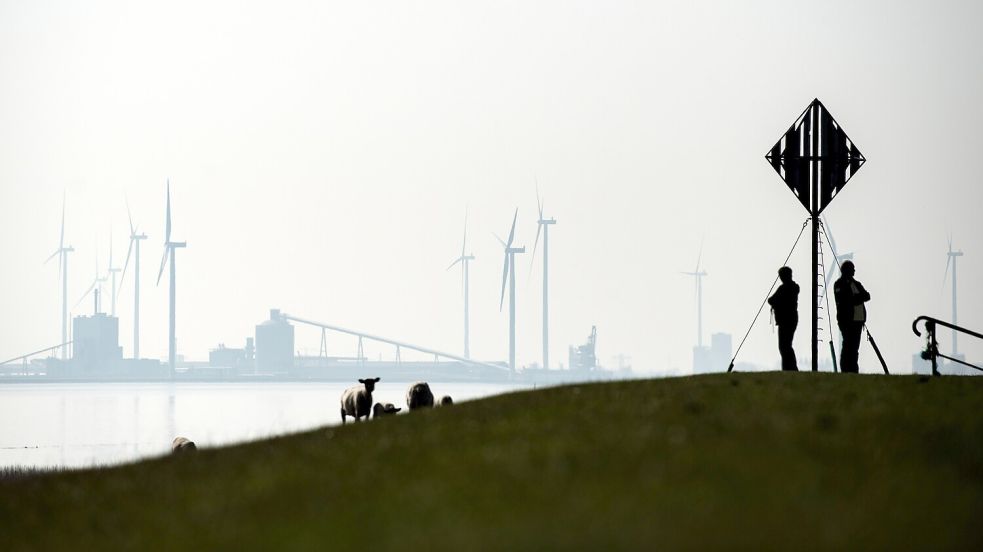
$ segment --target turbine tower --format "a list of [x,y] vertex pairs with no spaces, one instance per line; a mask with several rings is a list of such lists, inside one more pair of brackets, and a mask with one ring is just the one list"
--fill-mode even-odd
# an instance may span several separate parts
[[117,293],[117,275],[122,270],[118,268],[114,268],[113,261],[113,241],[112,230],[110,234],[109,263],[108,268],[108,272],[112,285],[111,308],[111,316],[116,317]]
[[61,358],[64,360],[68,358],[68,322],[67,289],[68,253],[74,252],[73,246],[65,246],[64,241],[65,217],[65,195],[63,192],[63,209],[60,235],[59,248],[46,259],[45,264],[58,255],[59,259],[59,272],[62,279],[62,297],[61,352]]
[[831,265],[827,272],[825,282],[827,288],[842,263],[847,260],[853,260],[854,256],[854,252],[849,252],[841,254],[837,251],[835,239],[827,220],[823,216],[822,222],[830,242],[831,250],[836,262]]
[[158,286],[169,259],[170,263],[169,286],[169,337],[168,360],[171,376],[174,377],[176,366],[176,336],[175,332],[176,310],[176,276],[175,253],[176,249],[186,247],[186,242],[171,242],[171,214],[169,184],[169,179],[167,185],[166,217],[164,251],[157,281]]
[[515,373],[515,272],[514,255],[524,253],[526,247],[512,247],[517,216],[517,209],[516,209],[507,242],[503,242],[496,234],[496,238],[503,245],[505,256],[504,261],[502,285],[500,304],[500,312],[504,303],[504,299],[506,283],[509,284],[510,309],[509,320],[509,367],[511,372]]
[[467,242],[467,223],[468,217],[466,212],[464,235],[461,252],[460,256],[451,263],[447,268],[448,271],[458,263],[462,263],[462,286],[464,297],[464,358],[470,359],[469,336],[469,262],[475,260],[474,254],[467,255],[465,254]]
[[[952,246],[952,240],[950,235],[948,246],[946,270],[943,280],[943,287],[947,276],[950,262],[952,266],[952,325],[958,325],[957,314],[957,258],[963,256],[963,251],[953,251]],[[958,333],[954,328],[952,331],[952,356],[958,359],[958,344],[957,339]]]
[[127,210],[130,228],[130,242],[121,277],[121,287],[119,291],[122,291],[122,283],[124,280],[126,270],[129,264],[131,253],[135,252],[134,263],[135,267],[134,278],[134,310],[133,333],[133,359],[140,359],[139,342],[140,300],[140,241],[147,239],[147,234],[138,234],[133,224],[129,206],[127,200]]
[[693,272],[681,272],[681,273],[695,278],[695,290],[697,298],[697,331],[698,337],[697,341],[698,347],[703,348],[702,333],[702,279],[708,274],[701,267],[702,252],[703,244],[701,243],[700,250],[696,267]]
[[543,344],[543,369],[549,369],[549,328],[548,289],[548,236],[549,226],[557,224],[554,218],[545,219],[543,213],[543,203],[539,195],[538,186],[537,188],[537,202],[539,215],[536,239],[534,243],[534,247],[531,258],[530,271],[535,260],[535,255],[539,240],[540,232],[542,232],[544,245],[543,260],[543,305],[542,309],[543,323],[542,334]]

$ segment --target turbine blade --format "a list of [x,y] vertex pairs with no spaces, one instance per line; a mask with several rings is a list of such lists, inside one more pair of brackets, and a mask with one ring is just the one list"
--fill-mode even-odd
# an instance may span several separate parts
[[540,196],[538,184],[538,178],[536,178],[536,186],[537,204],[538,208],[539,218],[541,221],[543,218],[543,204]]
[[502,289],[501,287],[500,309],[500,313],[504,304],[504,294],[508,276],[509,264],[509,255],[506,251],[504,262],[503,270]]
[[946,279],[947,279],[949,267],[951,263],[952,257],[951,255],[947,255],[947,261],[945,271],[942,282],[942,284],[940,292],[945,289]]
[[[538,245],[538,242],[543,225],[541,223],[537,223],[537,232],[531,257],[530,264],[530,274],[531,274],[535,261],[535,256]],[[542,217],[539,218],[542,220]]]
[[73,311],[80,305],[93,290],[97,284],[98,280],[94,280],[86,291],[72,308]]
[[492,232],[493,235],[496,239],[503,247],[507,248],[508,246],[496,233]]
[[165,242],[170,242],[171,230],[171,208],[169,186],[169,178],[167,184],[167,192],[166,211]]
[[125,194],[125,200],[131,236],[135,234],[135,228],[133,224],[130,207],[128,202],[128,198]]
[[705,237],[701,239],[701,243],[697,262],[696,267],[694,271],[696,273],[700,272],[700,268],[701,264],[702,254],[704,243]]
[[125,275],[131,255],[133,248],[134,242],[135,240],[131,239],[123,269],[120,278],[120,284],[118,290],[117,297],[122,290],[122,285],[125,280]]
[[462,244],[461,257],[465,257],[465,252],[467,240],[468,209],[466,207],[466,215],[465,220],[463,237]]
[[460,257],[454,260],[445,270],[449,270],[463,260],[463,254],[462,257]]
[[47,264],[53,258],[61,253],[61,249],[60,249],[58,250],[57,250],[48,257],[44,262],[44,264]]
[[64,249],[64,240],[65,218],[65,209],[66,197],[66,193],[63,189],[63,208],[60,234],[59,249]]
[[160,268],[157,280],[157,284],[158,286],[161,278],[168,259],[169,247],[165,245],[164,253],[162,259]]
[[825,227],[826,233],[829,239],[831,248],[833,252],[834,257],[838,257],[837,249],[835,239],[828,221],[825,217],[821,217],[821,221],[824,227]]
[[514,239],[514,235],[515,227],[517,219],[517,213],[518,209],[516,208],[507,243],[507,247],[511,247]]

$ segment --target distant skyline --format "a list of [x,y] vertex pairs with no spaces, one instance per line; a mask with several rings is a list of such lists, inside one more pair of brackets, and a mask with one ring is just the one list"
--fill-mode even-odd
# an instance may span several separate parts
[[[983,330],[983,178],[974,163],[983,147],[983,5],[978,2],[826,2],[707,2],[703,3],[479,2],[378,3],[234,2],[148,4],[121,2],[0,4],[0,360],[59,343],[61,292],[56,261],[43,263],[58,247],[62,194],[67,196],[65,245],[71,245],[68,304],[75,304],[91,282],[97,254],[105,271],[112,228],[114,260],[120,267],[128,244],[127,197],[139,232],[149,236],[141,245],[141,352],[144,357],[167,358],[167,281],[154,285],[164,242],[165,184],[170,178],[174,241],[188,241],[177,267],[177,350],[200,361],[219,343],[240,347],[271,309],[463,355],[461,273],[445,267],[460,255],[462,220],[469,211],[471,357],[502,362],[508,358],[508,307],[499,310],[503,250],[491,234],[505,231],[518,207],[515,245],[531,251],[537,231],[536,180],[548,215],[562,222],[550,230],[550,356],[554,368],[598,326],[598,360],[611,368],[621,353],[643,374],[689,374],[697,315],[691,271],[703,239],[703,334],[731,333],[735,349],[807,215],[763,156],[813,97],[822,100],[868,160],[825,213],[842,252],[854,252],[858,278],[870,292],[869,322],[893,372],[907,372],[922,343],[909,329],[918,314],[951,318],[949,282],[942,289],[949,233],[959,257],[959,324]],[[516,257],[517,363],[522,366],[542,361],[542,262]],[[795,345],[801,370],[808,367],[808,243],[802,242],[790,263],[803,290]],[[779,358],[766,310],[739,359],[776,369]],[[120,345],[132,355],[133,266],[119,282]],[[316,355],[321,335],[298,327],[297,349]],[[329,335],[331,353],[353,354],[355,339]],[[965,337],[958,345],[972,359],[983,360],[983,344]],[[878,370],[866,340],[860,358],[862,372]],[[389,348],[365,343],[368,357],[393,356]],[[91,314],[91,300],[73,314]]]

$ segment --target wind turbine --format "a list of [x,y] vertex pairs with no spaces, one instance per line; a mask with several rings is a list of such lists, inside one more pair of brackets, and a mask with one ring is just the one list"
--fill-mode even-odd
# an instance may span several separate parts
[[503,245],[505,256],[504,260],[502,286],[500,305],[500,312],[504,303],[504,299],[506,283],[508,283],[510,292],[509,341],[509,368],[514,374],[515,370],[515,272],[514,255],[524,253],[525,247],[518,248],[512,247],[517,216],[517,209],[516,209],[507,242],[503,242],[496,234],[496,238]]
[[114,268],[113,263],[113,240],[112,229],[110,232],[110,239],[109,258],[108,273],[111,278],[112,285],[111,308],[111,316],[116,317],[117,291],[117,275],[122,270],[118,268]]
[[465,253],[467,242],[467,223],[468,217],[466,212],[464,231],[464,237],[462,243],[461,255],[451,263],[447,268],[448,271],[460,262],[462,265],[462,285],[464,297],[464,358],[470,359],[469,338],[469,262],[475,260],[474,254],[466,255]]
[[147,239],[147,234],[138,234],[133,224],[129,205],[127,200],[127,211],[130,229],[130,242],[121,277],[121,286],[119,291],[122,292],[122,282],[125,281],[125,273],[131,257],[131,253],[135,252],[134,294],[133,351],[133,358],[140,359],[139,346],[140,297],[140,241]]
[[823,216],[822,222],[830,242],[831,250],[836,262],[828,269],[825,280],[827,289],[832,279],[842,263],[847,260],[853,260],[854,256],[854,252],[848,252],[843,254],[839,254],[836,247],[836,243],[829,224],[827,220]]
[[[948,270],[951,262],[952,267],[952,325],[958,325],[957,314],[957,258],[963,256],[963,251],[953,251],[952,246],[952,240],[950,235],[948,242],[948,246],[946,270],[943,279],[943,289],[945,284],[945,280],[948,275]],[[952,331],[952,357],[957,358],[958,351],[957,340],[958,333],[954,328]]]
[[93,279],[90,285],[77,302],[72,308],[73,312],[87,298],[89,294],[96,290],[95,303],[95,313],[99,313],[101,309],[102,284],[107,281],[105,277],[100,278],[98,255],[98,250],[96,254],[95,270]]
[[169,259],[170,261],[169,288],[169,342],[168,359],[171,375],[174,376],[176,367],[176,338],[175,331],[176,309],[176,272],[175,249],[186,247],[186,242],[171,242],[171,214],[169,184],[169,179],[167,185],[166,217],[164,251],[157,281],[158,286]]
[[67,342],[69,341],[68,336],[68,322],[67,289],[68,259],[67,254],[74,251],[73,246],[64,246],[65,212],[65,193],[63,193],[63,207],[60,236],[59,248],[46,259],[45,264],[58,255],[59,259],[59,272],[62,278],[62,313],[61,336],[62,349],[61,354],[62,360],[67,359],[68,353]]
[[543,260],[543,306],[542,310],[543,322],[543,369],[549,369],[549,320],[548,297],[548,234],[549,226],[557,224],[554,218],[545,219],[543,213],[543,203],[539,195],[538,186],[537,187],[537,201],[539,216],[537,223],[537,233],[531,258],[530,272],[535,259],[535,255],[539,240],[540,232],[542,232],[544,245]]
[[697,317],[698,347],[703,348],[702,333],[702,279],[708,274],[701,267],[702,252],[703,246],[702,241],[696,266],[693,272],[681,272],[681,273],[695,278],[695,290],[697,297]]

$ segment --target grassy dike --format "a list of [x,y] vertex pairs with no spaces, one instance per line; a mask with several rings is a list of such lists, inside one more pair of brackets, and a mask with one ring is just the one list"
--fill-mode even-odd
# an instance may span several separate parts
[[[516,393],[362,424],[328,428],[226,448],[200,451],[193,457],[156,459],[119,467],[10,478],[0,483],[0,550],[190,549],[542,549],[725,548],[778,549],[979,549],[983,544],[983,378],[765,373],[723,375],[579,385]],[[325,397],[325,408],[334,409],[338,397]]]

